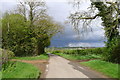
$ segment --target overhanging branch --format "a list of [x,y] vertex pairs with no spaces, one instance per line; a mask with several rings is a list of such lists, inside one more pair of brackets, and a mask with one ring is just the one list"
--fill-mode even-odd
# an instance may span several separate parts
[[81,17],[83,18],[80,17],[76,19],[94,19],[98,16],[100,16],[98,14],[93,17]]

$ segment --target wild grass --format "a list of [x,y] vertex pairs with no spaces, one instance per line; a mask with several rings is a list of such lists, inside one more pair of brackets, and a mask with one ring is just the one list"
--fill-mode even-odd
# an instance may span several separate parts
[[100,60],[91,60],[93,61],[84,62],[80,63],[80,64],[90,67],[90,68],[102,73],[105,75],[106,75],[112,78],[118,78],[119,77],[118,73],[119,75],[119,69],[118,71],[119,67],[117,66],[120,66],[119,64],[116,64],[104,61]]
[[2,71],[0,71],[0,80],[2,79]]
[[38,68],[31,64],[20,62],[10,62],[10,64],[4,71],[4,67],[2,70],[2,77],[3,79],[6,78],[10,78],[8,79],[13,78],[38,78],[40,74],[40,72]]
[[24,60],[46,60],[50,57],[47,56],[49,55],[43,54],[39,56],[37,56],[25,57],[14,57],[11,59],[15,59]]
[[63,57],[67,59],[74,60],[81,60],[94,59],[98,59],[102,57],[101,55],[97,54],[98,55],[94,54],[84,55],[77,55],[69,54],[59,53],[55,53],[55,54]]
[[119,73],[120,75],[118,68],[119,70],[120,65],[118,64],[110,63],[112,62],[103,61],[106,53],[107,53],[106,50],[106,48],[96,48],[92,49],[88,49],[76,50],[68,50],[54,51],[53,53],[57,55],[61,56],[67,59],[74,60],[83,60],[92,59],[96,59],[98,60],[93,60],[85,62],[80,63],[80,64],[90,67],[92,69],[102,73],[103,74],[109,77],[114,78],[119,78]]

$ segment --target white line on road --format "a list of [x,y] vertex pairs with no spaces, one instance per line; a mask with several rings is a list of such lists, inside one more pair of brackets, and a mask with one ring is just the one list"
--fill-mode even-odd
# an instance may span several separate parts
[[48,70],[48,65],[46,65],[46,73]]
[[48,69],[46,69],[46,72],[48,72]]
[[84,68],[79,66],[79,68],[85,70]]
[[45,66],[48,68],[48,65]]

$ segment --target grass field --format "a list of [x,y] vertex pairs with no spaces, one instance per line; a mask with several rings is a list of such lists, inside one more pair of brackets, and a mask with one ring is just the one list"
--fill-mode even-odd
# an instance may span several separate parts
[[101,58],[101,55],[92,54],[86,55],[73,55],[60,53],[55,53],[55,54],[63,57],[67,59],[74,60],[82,60],[91,59],[95,59],[98,58],[96,59]]
[[15,59],[24,60],[47,60],[49,58],[48,55],[44,54],[44,55],[37,56],[27,57],[14,57],[11,59]]
[[[111,77],[112,78],[118,78],[118,72],[119,74],[118,70],[119,72],[118,68],[118,64],[114,64],[109,62],[98,60],[91,60],[93,61],[84,62],[80,63],[80,64],[90,67],[90,68],[100,72],[107,76]],[[119,64],[119,66],[120,66],[120,65]]]
[[[5,70],[2,70],[2,78],[38,78],[40,74],[40,72],[38,68],[31,64],[19,62],[10,62],[10,63],[14,65],[9,65]],[[15,64],[13,64],[13,63],[14,63]]]

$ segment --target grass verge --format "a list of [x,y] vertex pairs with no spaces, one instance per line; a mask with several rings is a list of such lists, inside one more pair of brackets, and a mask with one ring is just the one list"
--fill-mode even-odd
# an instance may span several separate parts
[[86,55],[79,55],[67,54],[59,53],[55,53],[55,54],[63,57],[67,59],[74,60],[83,60],[92,59],[101,58],[101,55],[92,54]]
[[14,57],[11,59],[15,59],[24,60],[47,60],[48,59],[48,55],[44,54],[43,54],[39,56],[26,57]]
[[5,70],[2,70],[2,76],[3,80],[5,78],[38,78],[40,74],[40,72],[38,68],[31,64],[20,62],[12,62],[14,61],[10,62],[11,66],[10,64]]
[[112,78],[119,78],[118,73],[118,66],[120,66],[119,64],[114,64],[109,62],[98,60],[94,60],[86,62],[81,62],[80,64],[90,67],[90,68],[102,73],[107,76],[111,77]]
[[0,70],[0,80],[2,79],[2,72]]

